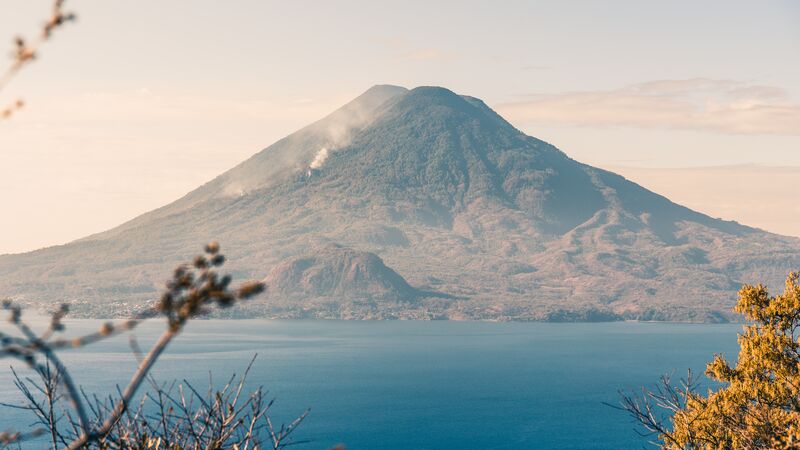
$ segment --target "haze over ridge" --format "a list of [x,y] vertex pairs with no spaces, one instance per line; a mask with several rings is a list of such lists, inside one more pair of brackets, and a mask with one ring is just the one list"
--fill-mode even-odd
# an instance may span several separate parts
[[[612,320],[624,318],[672,320],[724,320],[740,283],[764,280],[777,285],[791,268],[800,266],[799,240],[712,218],[676,204],[617,175],[574,161],[554,146],[520,132],[481,101],[438,87],[403,88],[377,85],[332,114],[283,139],[178,200],[106,232],[65,245],[24,254],[0,257],[0,289],[30,302],[83,300],[88,314],[101,315],[140,305],[153,297],[164,271],[209,239],[218,239],[226,246],[236,276],[298,279],[272,272],[282,261],[314,254],[322,246],[334,243],[346,247],[376,255],[414,287],[432,295],[405,299],[369,291],[339,289],[339,294],[291,298],[291,287],[284,286],[267,301],[250,305],[253,311],[267,316],[373,318],[403,317],[544,320]],[[343,267],[333,256],[316,274],[338,276]],[[378,264],[368,271],[371,277],[393,277]],[[340,285],[323,280],[319,286]]]

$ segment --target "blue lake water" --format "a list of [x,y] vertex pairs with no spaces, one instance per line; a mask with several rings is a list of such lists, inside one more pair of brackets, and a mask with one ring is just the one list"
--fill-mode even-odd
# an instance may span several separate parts
[[[563,324],[394,321],[385,322],[335,321],[208,320],[192,322],[160,361],[154,374],[158,380],[187,379],[204,387],[210,371],[220,383],[234,372],[241,372],[255,353],[259,355],[249,379],[251,386],[264,385],[277,400],[273,416],[278,421],[287,421],[310,406],[312,412],[296,434],[313,442],[296,448],[325,449],[342,442],[350,449],[507,449],[530,448],[577,449],[641,449],[648,441],[638,436],[628,416],[603,404],[618,402],[618,390],[634,390],[643,385],[652,386],[664,372],[682,376],[689,367],[699,374],[715,352],[736,358],[736,335],[742,325],[705,325],[638,323]],[[125,384],[136,364],[125,336],[82,349],[61,353],[77,381],[89,392],[108,392],[116,383]],[[16,410],[1,409],[2,428],[25,428],[31,421]],[[0,372],[0,395],[4,402],[18,398],[10,382],[9,359]],[[163,325],[153,321],[135,332],[142,347],[153,341]],[[67,335],[100,327],[101,321],[70,321]]]

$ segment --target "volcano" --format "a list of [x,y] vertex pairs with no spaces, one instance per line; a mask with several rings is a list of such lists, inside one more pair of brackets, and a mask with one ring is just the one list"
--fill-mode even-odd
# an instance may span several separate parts
[[478,99],[437,87],[406,88],[382,85],[374,87],[330,115],[281,140],[176,201],[108,231],[64,245],[22,254],[0,256],[0,294],[40,308],[66,301],[88,316],[124,315],[152,301],[174,265],[191,257],[209,240],[220,241],[230,262],[227,267],[237,279],[254,278],[276,283],[271,294],[237,309],[243,314],[271,317],[418,318],[566,321],[623,320],[725,321],[741,284],[762,282],[777,288],[791,269],[800,267],[800,240],[713,218],[677,204],[611,172],[577,162],[553,145],[522,133]]

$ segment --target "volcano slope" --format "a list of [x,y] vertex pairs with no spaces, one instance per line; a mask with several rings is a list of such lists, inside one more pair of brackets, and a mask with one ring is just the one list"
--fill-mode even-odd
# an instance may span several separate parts
[[[556,147],[520,132],[481,101],[438,87],[375,86],[331,115],[279,141],[178,200],[106,232],[64,245],[0,258],[0,294],[44,307],[66,301],[77,305],[78,310],[90,316],[125,315],[153,300],[170,269],[212,239],[222,242],[236,278],[281,279],[280,288],[237,311],[250,317],[407,318],[579,321],[634,319],[644,320],[725,321],[742,283],[762,282],[777,288],[790,269],[800,267],[800,241],[694,212],[613,173],[574,161]],[[333,244],[354,250],[366,261],[379,255],[381,270],[365,270],[357,281],[329,280],[309,290],[302,277],[266,276],[307,260]],[[313,260],[317,272],[335,276],[351,256],[335,252]],[[373,288],[388,284],[390,293]]]

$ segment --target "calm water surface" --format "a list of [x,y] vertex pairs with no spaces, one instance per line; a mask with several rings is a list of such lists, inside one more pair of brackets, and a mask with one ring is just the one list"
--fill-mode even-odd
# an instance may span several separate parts
[[[192,322],[161,360],[154,375],[161,380],[185,378],[204,387],[210,371],[218,381],[243,370],[254,354],[259,354],[249,384],[264,385],[277,400],[273,417],[284,422],[311,406],[312,413],[296,434],[314,441],[298,448],[323,449],[342,442],[350,449],[495,449],[540,448],[567,449],[636,449],[647,447],[647,440],[638,436],[628,416],[603,404],[618,402],[617,391],[653,384],[663,372],[682,376],[689,367],[700,374],[714,353],[722,352],[735,358],[739,325],[700,325],[635,323],[565,324],[395,321],[385,322],[325,321],[213,320]],[[136,364],[125,336],[83,349],[62,354],[78,382],[89,392],[108,392],[116,383],[125,384]],[[3,428],[27,426],[30,420],[15,410],[0,410]],[[142,347],[153,341],[163,325],[154,322],[137,330],[136,335]],[[3,400],[16,398],[6,364],[0,373],[0,394]],[[70,321],[67,334],[98,328],[100,321]]]

